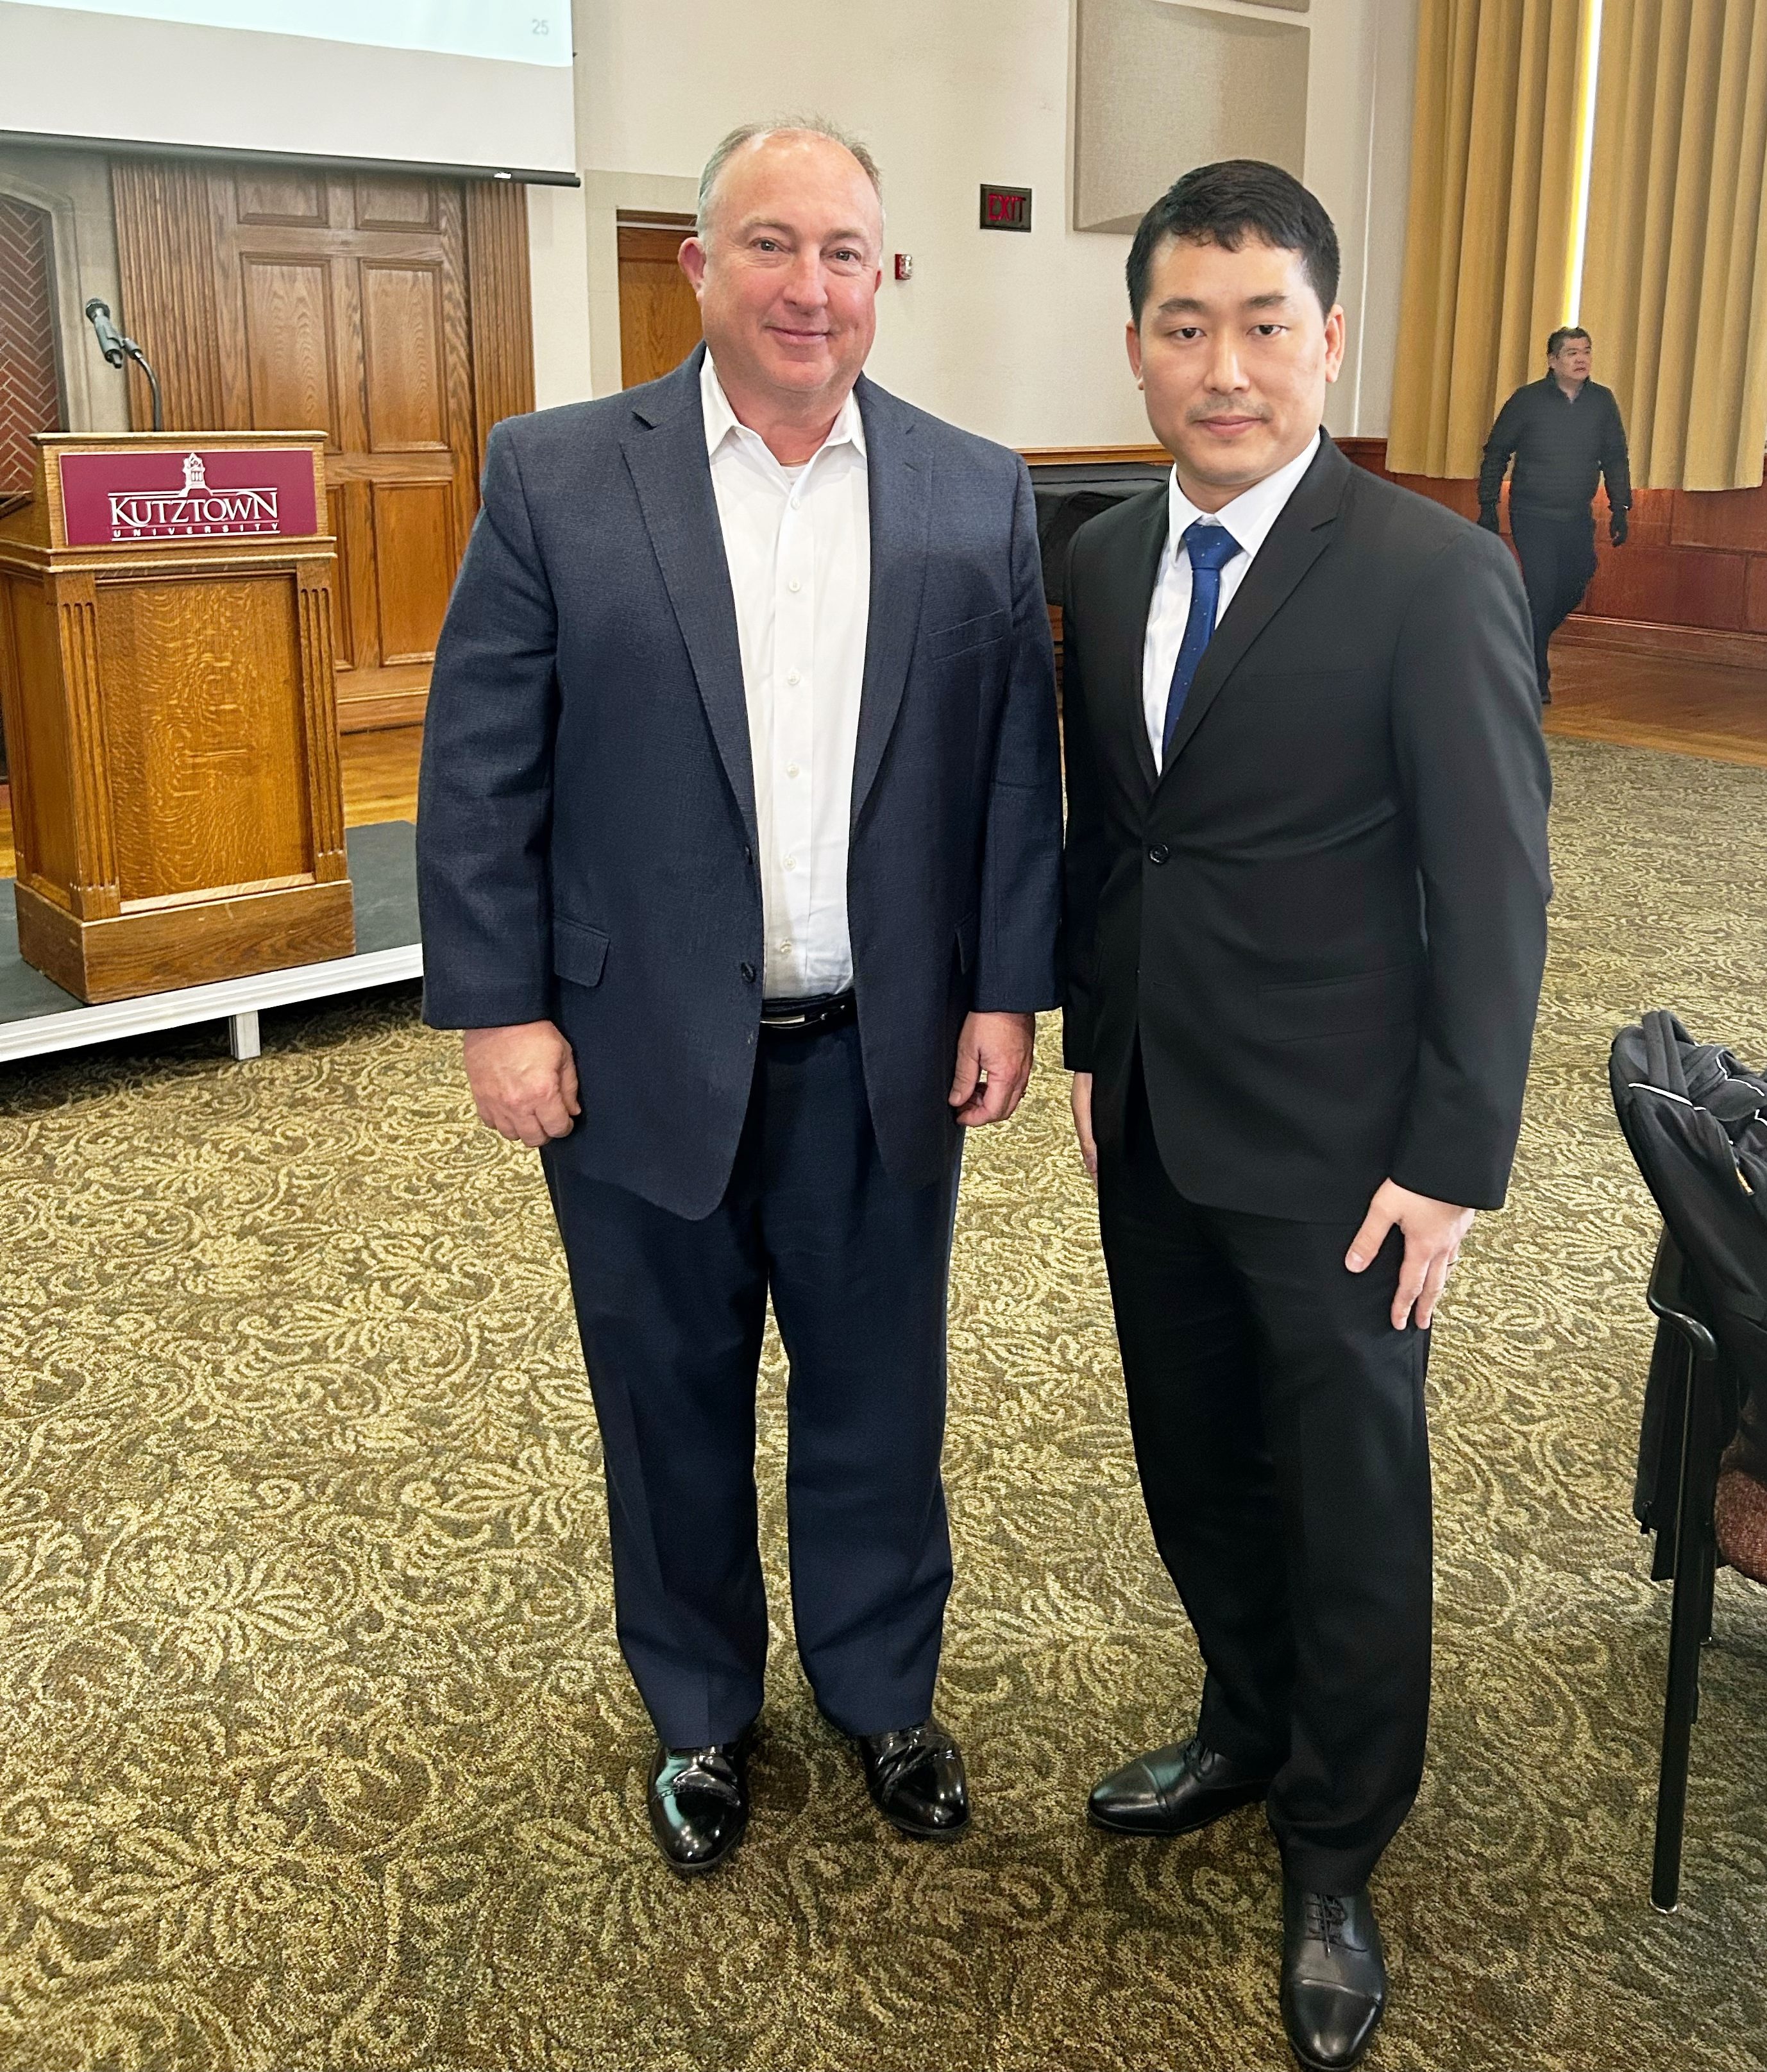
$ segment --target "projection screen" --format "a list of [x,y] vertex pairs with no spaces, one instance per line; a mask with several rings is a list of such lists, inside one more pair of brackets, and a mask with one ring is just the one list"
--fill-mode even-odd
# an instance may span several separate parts
[[0,0],[0,130],[21,140],[58,138],[507,171],[524,177],[570,177],[575,158],[569,0]]

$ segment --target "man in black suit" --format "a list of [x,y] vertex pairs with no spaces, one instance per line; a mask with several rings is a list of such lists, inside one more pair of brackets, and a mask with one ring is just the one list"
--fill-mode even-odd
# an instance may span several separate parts
[[658,1734],[648,1799],[655,1841],[677,1871],[709,1870],[740,1842],[749,1811],[749,1733],[761,1708],[767,1632],[754,1481],[756,1372],[770,1295],[791,1364],[787,1494],[796,1642],[820,1708],[857,1743],[879,1811],[911,1836],[954,1840],[969,1819],[961,1753],[931,1713],[951,1560],[942,1481],[947,1276],[964,1128],[1009,1116],[1029,1075],[1034,1010],[1054,1004],[1061,801],[1052,664],[1031,488],[1021,460],[897,401],[860,373],[873,336],[882,227],[875,167],[860,146],[815,125],[746,127],[713,153],[682,261],[699,294],[706,343],[674,374],[619,396],[502,423],[489,440],[483,504],[441,638],[426,723],[418,831],[428,1020],[465,1031],[465,1064],[481,1118],[541,1153],[565,1247],[606,1458],[617,1632]]
[[1080,1148],[1095,1177],[1137,1459],[1155,1540],[1196,1629],[1207,1673],[1194,1734],[1128,1762],[1094,1790],[1091,1818],[1120,1832],[1181,1835],[1245,1803],[1265,1802],[1284,1866],[1284,2021],[1304,2065],[1346,2066],[1366,2050],[1385,2004],[1386,1975],[1366,1881],[1419,1786],[1430,1686],[1431,1503],[1423,1387],[1432,1313],[1476,1209],[1501,1205],[1514,1151],[1544,952],[1548,788],[1522,587],[1501,544],[1453,514],[1349,465],[1320,426],[1344,347],[1335,233],[1316,199],[1275,166],[1232,161],[1187,174],[1143,220],[1129,258],[1129,353],[1155,432],[1177,458],[1170,482],[1089,522],[1074,539],[1066,602],[1067,1058]]

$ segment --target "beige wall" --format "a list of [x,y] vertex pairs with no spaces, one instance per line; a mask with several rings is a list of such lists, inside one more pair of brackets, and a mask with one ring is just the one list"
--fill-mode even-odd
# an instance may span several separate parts
[[[578,129],[586,255],[569,250],[561,204],[544,205],[560,233],[549,252],[535,249],[534,285],[541,402],[606,392],[618,385],[617,308],[611,269],[613,209],[680,200],[717,136],[750,117],[810,109],[857,129],[877,150],[886,175],[888,249],[914,255],[914,281],[885,282],[873,374],[926,407],[1016,446],[1143,440],[1147,429],[1122,353],[1127,236],[1072,231],[1068,200],[1073,23],[1066,0],[766,0],[766,34],[755,31],[759,6],[724,6],[712,0],[577,0]],[[1384,432],[1391,384],[1406,188],[1414,0],[1317,0],[1304,18],[1312,35],[1306,176],[1334,215],[1345,249],[1344,300],[1351,320],[1351,353],[1328,419],[1339,433]],[[986,233],[976,228],[976,190],[984,179],[1035,189],[1033,234]],[[1268,11],[1225,0],[1190,1],[1268,20]],[[576,338],[586,302],[589,339]]]

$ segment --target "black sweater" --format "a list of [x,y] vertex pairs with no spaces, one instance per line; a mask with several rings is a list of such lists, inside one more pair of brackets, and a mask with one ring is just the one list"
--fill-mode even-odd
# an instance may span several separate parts
[[1510,494],[1511,506],[1564,517],[1586,514],[1596,493],[1598,472],[1605,478],[1610,507],[1618,512],[1629,508],[1632,499],[1626,439],[1619,409],[1611,390],[1588,380],[1574,402],[1566,396],[1552,376],[1518,388],[1503,406],[1486,445],[1477,490],[1481,507],[1495,507],[1511,456],[1516,460]]

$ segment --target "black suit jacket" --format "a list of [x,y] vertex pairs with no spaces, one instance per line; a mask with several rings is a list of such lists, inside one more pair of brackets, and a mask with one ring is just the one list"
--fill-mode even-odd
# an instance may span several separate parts
[[1499,1207],[1513,1158],[1545,951],[1549,775],[1539,718],[1527,606],[1513,559],[1500,541],[1444,508],[1352,467],[1326,437],[1217,627],[1189,693],[1163,773],[1157,775],[1142,714],[1143,637],[1169,516],[1164,485],[1087,523],[1073,540],[1064,618],[1067,784],[1066,1062],[1094,1074],[1094,1125],[1101,1141],[1119,1141],[1137,1045],[1158,1146],[1173,1184],[1197,1202],[1310,1221],[1358,1215],[1383,1178],[1464,1207]]
[[[417,839],[428,1021],[454,1028],[556,1019],[576,1052],[583,1112],[556,1157],[690,1218],[715,1208],[732,1170],[756,1058],[765,956],[755,798],[737,623],[705,442],[698,349],[675,373],[616,397],[505,421],[490,436],[482,504],[439,643],[426,720]],[[883,1162],[899,1182],[920,1185],[947,1170],[954,1126],[946,1100],[964,1013],[1055,1005],[1061,798],[1052,662],[1029,475],[1015,454],[914,409],[862,378],[857,390],[869,451],[871,597],[852,800],[848,901],[865,1086]]]

